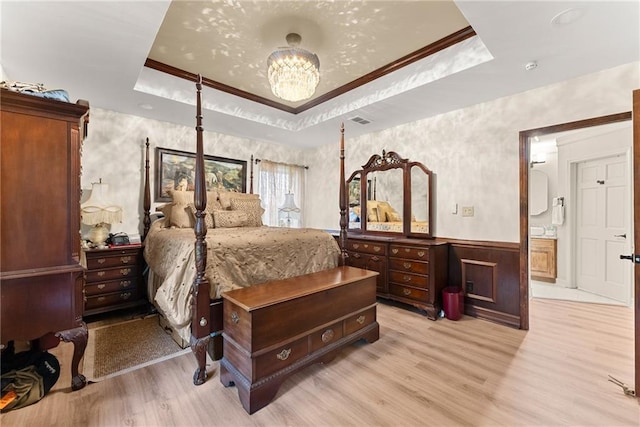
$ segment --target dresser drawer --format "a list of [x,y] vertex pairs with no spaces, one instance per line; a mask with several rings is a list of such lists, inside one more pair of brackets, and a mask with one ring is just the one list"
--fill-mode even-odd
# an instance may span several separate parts
[[138,270],[137,266],[121,266],[123,267],[115,268],[105,269],[93,271],[87,271],[86,275],[86,279],[87,283],[97,282],[101,282],[120,279],[124,278],[135,277],[137,274]]
[[418,301],[423,302],[428,301],[429,294],[428,289],[422,289],[405,286],[397,285],[399,284],[390,283],[389,287],[389,291],[392,295],[404,298],[412,299]]
[[114,292],[127,291],[136,288],[137,284],[135,279],[131,278],[123,278],[123,279],[104,282],[93,283],[85,285],[85,296],[91,296],[105,294]]
[[399,272],[395,271],[389,271],[389,282],[398,284],[410,286],[414,287],[427,288],[429,284],[429,277],[425,276],[408,273]]
[[392,244],[390,250],[390,256],[408,259],[421,260],[425,261],[429,260],[429,249],[422,247],[414,247],[398,245]]
[[338,322],[328,327],[314,333],[310,334],[309,338],[310,348],[310,352],[316,351],[333,342],[337,341],[343,337],[343,322]]
[[370,242],[366,241],[348,240],[347,243],[347,250],[352,251],[363,253],[373,254],[378,255],[386,255],[386,245],[381,243]]
[[96,309],[123,303],[136,300],[140,297],[138,288],[125,291],[97,296],[85,297],[85,310]]
[[133,265],[137,264],[138,260],[137,254],[134,252],[124,252],[119,254],[106,256],[108,254],[93,253],[87,256],[87,269],[91,270],[122,266]]
[[416,261],[398,258],[390,258],[389,263],[390,269],[398,271],[408,272],[425,275],[429,273],[429,266],[428,262],[418,262]]
[[308,354],[308,338],[307,336],[277,348],[255,358],[255,362],[254,379],[262,378],[289,366],[298,360],[304,357]]

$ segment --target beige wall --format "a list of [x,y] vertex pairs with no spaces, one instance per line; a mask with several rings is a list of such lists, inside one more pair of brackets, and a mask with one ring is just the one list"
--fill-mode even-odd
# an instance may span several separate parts
[[[371,155],[381,153],[383,149],[397,152],[401,156],[422,162],[436,174],[435,221],[435,235],[440,237],[513,242],[519,242],[519,131],[627,111],[631,111],[631,91],[640,87],[640,63],[633,63],[545,87],[498,99],[441,115],[355,138],[348,138],[350,124],[345,124],[347,176],[366,162]],[[339,129],[335,130],[335,143],[305,152],[306,161],[310,165],[308,181],[314,191],[307,194],[307,223],[319,228],[337,229],[339,225],[338,192],[338,159]],[[475,217],[461,217],[461,206],[474,206]],[[459,207],[457,216],[450,213],[455,202]]]
[[[195,152],[196,135],[193,127],[186,127],[96,108],[92,108],[90,114],[89,134],[83,145],[82,162],[82,177],[83,201],[89,196],[92,182],[97,182],[100,178],[109,185],[112,198],[123,207],[123,223],[112,225],[111,232],[123,231],[132,234],[140,233],[142,229],[143,179],[144,167],[144,144],[147,137],[150,141],[150,173],[152,201],[152,213],[159,203],[154,203],[154,182],[155,148],[159,147],[191,152]],[[303,151],[281,145],[234,137],[205,130],[203,137],[204,149],[205,154],[247,161],[247,176],[249,172],[249,164],[250,156],[283,162],[301,164],[303,160]],[[83,235],[88,230],[88,226],[83,226]]]
[[[349,138],[349,123],[345,124],[347,176],[366,162],[370,156],[385,150],[398,152],[401,156],[422,162],[435,172],[435,234],[440,237],[515,242],[519,240],[519,174],[518,131],[631,110],[631,90],[640,87],[640,63],[634,63],[474,106],[356,138]],[[154,148],[159,147],[195,152],[195,134],[193,129],[92,107],[89,135],[84,144],[82,186],[85,199],[90,192],[91,184],[101,178],[110,185],[113,196],[124,208],[123,223],[113,225],[112,231],[139,232],[141,226],[144,156],[144,140],[149,136],[151,145],[151,178],[153,182]],[[206,154],[249,161],[250,156],[310,166],[307,177],[306,222],[309,227],[339,229],[338,186],[338,158],[339,128],[334,134],[335,143],[304,151],[281,145],[246,139],[205,131],[204,142]],[[461,206],[474,206],[475,217],[461,217]],[[458,215],[450,214],[453,204],[458,204]]]

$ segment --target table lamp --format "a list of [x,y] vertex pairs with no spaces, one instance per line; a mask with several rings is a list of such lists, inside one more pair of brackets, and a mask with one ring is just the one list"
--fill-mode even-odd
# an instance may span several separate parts
[[122,221],[122,208],[116,205],[110,201],[108,193],[108,185],[103,183],[101,178],[98,183],[92,183],[92,190],[88,200],[81,204],[81,211],[82,223],[93,226],[88,233],[89,240],[95,245],[99,247],[105,247],[105,242],[109,235],[108,225],[113,223]]
[[286,221],[287,227],[291,227],[292,212],[293,214],[294,220],[302,210],[296,206],[294,200],[294,193],[286,193],[285,196],[285,200],[283,205],[279,208],[279,212],[283,212],[286,213]]

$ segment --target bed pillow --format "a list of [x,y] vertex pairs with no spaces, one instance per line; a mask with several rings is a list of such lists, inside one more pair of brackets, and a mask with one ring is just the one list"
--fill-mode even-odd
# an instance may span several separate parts
[[231,199],[233,198],[240,199],[259,200],[259,194],[253,194],[243,193],[224,191],[219,191],[218,198],[224,210],[225,209],[231,209]]
[[261,205],[261,202],[259,198],[252,199],[242,198],[232,198],[230,202],[232,211],[242,211],[246,213],[248,217],[248,221],[246,226],[253,227],[258,227],[263,225],[262,221],[262,217],[264,210]]
[[[214,228],[214,220],[213,215],[214,211],[223,209],[218,200],[211,200],[207,199],[207,205],[205,209],[206,214],[204,218],[205,220],[205,224],[207,228]],[[194,203],[189,203],[188,205],[192,215],[193,215],[194,224],[195,226],[195,220],[196,208]]]
[[379,222],[385,222],[389,221],[389,215],[388,215],[393,209],[388,202],[384,201],[378,201],[377,208],[377,217]]
[[156,207],[155,211],[157,212],[161,212],[163,216],[163,218],[159,220],[163,221],[162,226],[163,227],[170,227],[170,216],[172,208],[172,204],[168,203]]
[[194,192],[192,191],[169,190],[168,192],[172,199],[172,207],[169,221],[169,225],[180,228],[193,228],[195,223],[193,215],[188,205],[193,202]]
[[218,210],[214,211],[212,216],[214,220],[215,226],[217,228],[221,228],[242,227],[246,225],[248,221],[248,216],[246,212],[242,211]]

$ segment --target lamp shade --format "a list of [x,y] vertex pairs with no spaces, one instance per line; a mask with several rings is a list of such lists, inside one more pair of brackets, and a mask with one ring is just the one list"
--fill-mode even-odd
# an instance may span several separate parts
[[87,225],[106,224],[110,224],[122,221],[122,208],[114,204],[109,198],[108,189],[108,185],[101,181],[92,184],[92,190],[88,200],[81,204],[81,210],[82,222]]
[[287,212],[300,212],[300,208],[299,208],[295,205],[294,198],[294,194],[292,193],[287,193],[289,194],[285,194],[285,199],[284,203],[279,209],[280,211]]

